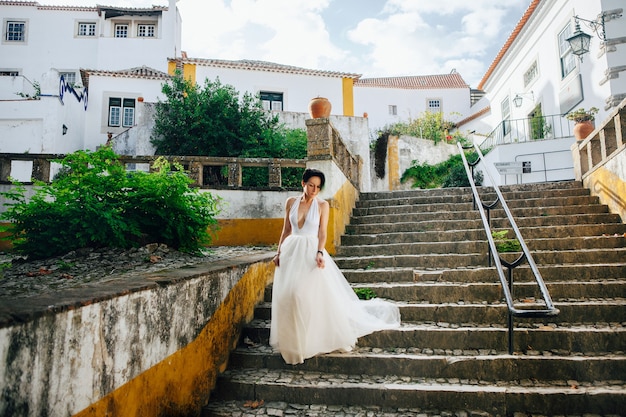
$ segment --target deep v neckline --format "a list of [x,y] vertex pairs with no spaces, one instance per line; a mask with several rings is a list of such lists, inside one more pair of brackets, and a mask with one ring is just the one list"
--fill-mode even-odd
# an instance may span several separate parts
[[300,224],[300,218],[299,214],[300,210],[300,206],[303,201],[303,197],[299,197],[297,210],[296,213],[297,226],[299,230],[303,229],[305,225],[310,211],[311,211],[312,207],[315,202],[315,198],[314,197],[310,205],[304,214],[302,221],[302,224]]

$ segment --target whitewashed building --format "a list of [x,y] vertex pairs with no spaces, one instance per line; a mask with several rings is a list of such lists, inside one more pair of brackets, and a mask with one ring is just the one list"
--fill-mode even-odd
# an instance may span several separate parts
[[[2,1],[0,3],[0,17],[2,24],[2,38],[0,45],[0,152],[66,153],[81,149],[93,149],[107,141],[109,133],[116,135],[135,126],[140,97],[155,98],[160,92],[162,79],[168,68],[168,58],[181,56],[181,18],[176,6],[176,0],[170,0],[167,7],[157,6],[142,8],[45,6],[33,1]],[[157,82],[153,74],[159,74]]]
[[[600,124],[612,110],[626,95],[626,22],[622,16],[625,2],[620,0],[533,0],[494,60],[478,86],[486,95],[472,107],[472,115],[460,122],[459,130],[467,133],[473,132],[474,141],[486,149],[492,149],[487,156],[488,163],[481,169],[490,169],[496,183],[521,183],[574,179],[573,162],[570,147],[575,141],[573,134],[573,123],[562,116],[574,109],[595,107],[599,109],[596,119],[596,125]],[[590,51],[579,58],[574,54],[568,40],[578,28],[590,35]],[[530,162],[531,172],[508,175],[501,174],[493,166],[497,163]]]
[[424,111],[437,112],[442,112],[445,120],[455,122],[470,115],[470,87],[456,71],[452,71],[450,74],[372,78],[362,78],[355,81],[354,90],[355,114],[368,116],[371,129],[380,129],[398,122],[406,122],[419,117]]

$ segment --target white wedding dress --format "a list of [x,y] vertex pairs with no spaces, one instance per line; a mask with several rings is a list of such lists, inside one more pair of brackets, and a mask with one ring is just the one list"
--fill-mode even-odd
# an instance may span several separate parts
[[280,266],[276,268],[273,283],[270,337],[270,345],[279,350],[286,363],[291,364],[303,363],[305,359],[324,353],[335,351],[350,351],[355,345],[359,337],[379,330],[397,328],[400,324],[400,314],[397,306],[381,299],[360,300],[328,253],[324,250],[325,268],[318,268],[316,262],[320,218],[319,201],[315,200],[307,214],[302,228],[298,227],[297,216],[300,197],[293,202],[289,215],[292,232],[283,242],[280,249]]

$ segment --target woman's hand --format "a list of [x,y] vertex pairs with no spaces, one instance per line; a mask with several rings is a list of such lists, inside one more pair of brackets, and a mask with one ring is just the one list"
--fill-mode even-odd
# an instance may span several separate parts
[[325,262],[324,255],[322,251],[317,251],[316,258],[317,267],[320,268],[324,268],[325,266]]
[[279,265],[279,258],[280,254],[278,252],[273,258],[272,260],[276,267],[280,266]]

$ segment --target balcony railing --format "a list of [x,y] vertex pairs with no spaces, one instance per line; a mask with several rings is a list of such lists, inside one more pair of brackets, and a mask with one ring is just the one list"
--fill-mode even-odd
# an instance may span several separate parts
[[486,152],[494,147],[499,145],[533,141],[538,140],[560,139],[573,136],[573,123],[565,118],[561,115],[550,115],[522,119],[504,120],[495,128],[479,146],[482,152]]
[[[283,187],[283,168],[306,168],[306,160],[290,159],[260,158],[209,157],[193,156],[164,156],[171,163],[176,162],[183,166],[192,180],[194,186],[205,188],[235,188],[242,187],[243,181],[243,172],[245,168],[267,168],[267,188]],[[54,178],[54,160],[62,159],[65,155],[51,154],[24,154],[0,153],[0,183],[9,184],[12,178],[24,183],[30,183],[33,179],[38,181],[49,182]],[[130,170],[150,171],[158,156],[120,156],[120,160]]]

